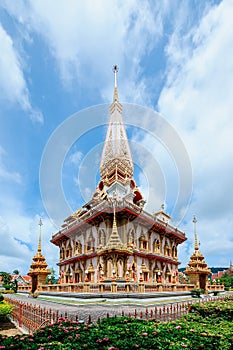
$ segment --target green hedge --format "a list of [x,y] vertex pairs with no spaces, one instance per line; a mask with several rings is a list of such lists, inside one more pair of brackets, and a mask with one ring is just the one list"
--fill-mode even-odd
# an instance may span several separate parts
[[12,290],[5,290],[7,289],[3,290],[0,292],[3,294],[12,294],[15,292]]

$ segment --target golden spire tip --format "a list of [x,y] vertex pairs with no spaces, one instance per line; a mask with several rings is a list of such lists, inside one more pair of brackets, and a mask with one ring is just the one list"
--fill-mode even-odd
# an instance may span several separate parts
[[119,70],[117,65],[115,65],[113,66],[114,78],[114,91],[113,102],[118,101],[118,97],[117,84],[117,74],[118,70]]
[[194,214],[193,221],[194,225],[194,229],[195,243],[195,250],[198,250],[199,248],[198,239],[196,231],[196,227],[197,219],[195,215]]

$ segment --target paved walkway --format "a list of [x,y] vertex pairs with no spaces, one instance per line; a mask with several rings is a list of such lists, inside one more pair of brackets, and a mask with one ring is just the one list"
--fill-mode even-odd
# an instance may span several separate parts
[[173,303],[181,302],[185,299],[186,302],[188,297],[181,297],[174,300],[174,298],[163,298],[155,299],[151,301],[154,304],[147,305],[139,304],[138,306],[139,300],[127,299],[122,302],[121,298],[121,304],[117,304],[117,302],[113,300],[106,306],[103,301],[98,300],[95,304],[93,299],[90,303],[85,302],[79,305],[72,304],[68,304],[70,298],[65,298],[60,303],[56,302],[56,299],[49,301],[45,300],[30,298],[25,295],[10,295],[9,297],[13,299],[38,306],[43,307],[54,312],[58,311],[58,312],[64,316],[67,314],[67,317],[75,319],[78,314],[78,320],[88,321],[90,315],[93,322],[97,321],[99,317],[100,318],[106,317],[107,315],[112,316],[122,316],[122,309],[125,315],[129,314],[134,315],[136,309],[138,316],[142,312],[145,316],[146,307],[150,313],[151,308],[153,310],[156,305],[167,305]]

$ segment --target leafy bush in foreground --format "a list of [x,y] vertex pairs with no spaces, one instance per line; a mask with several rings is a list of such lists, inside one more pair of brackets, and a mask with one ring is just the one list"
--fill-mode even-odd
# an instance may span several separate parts
[[203,317],[220,318],[229,321],[233,321],[233,302],[231,297],[227,298],[223,301],[209,302],[198,304],[200,303],[196,303],[192,305],[191,306],[191,311],[196,313],[202,316]]
[[148,350],[180,350],[184,348],[192,350],[204,349],[205,350],[228,350],[233,349],[233,324],[219,314],[214,319],[208,316],[204,317],[199,313],[194,312],[183,317],[179,320],[165,323],[158,323],[154,321],[149,321],[137,320],[125,317],[109,318],[103,319],[96,324],[85,325],[74,322],[73,323],[62,320],[54,325],[43,327],[33,335],[24,335],[8,338],[0,336],[0,349],[10,349],[45,350],[49,349],[58,350],[77,350],[82,349],[95,350],[131,350],[135,349]]
[[13,306],[9,305],[6,301],[2,300],[4,301],[1,301],[0,306],[0,317],[4,317],[8,315],[12,312],[13,308]]

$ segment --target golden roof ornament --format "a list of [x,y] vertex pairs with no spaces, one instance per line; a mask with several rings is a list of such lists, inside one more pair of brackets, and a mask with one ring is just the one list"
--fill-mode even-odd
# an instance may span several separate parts
[[114,78],[114,89],[113,102],[118,101],[118,97],[117,82],[117,74],[118,70],[119,70],[117,65],[115,65],[113,66]]
[[111,248],[122,246],[122,242],[118,232],[116,219],[115,206],[114,204],[113,209],[113,214],[114,214],[113,218],[113,222],[112,231],[108,241],[107,246],[108,248],[112,247]]
[[38,276],[41,275],[45,276],[45,277],[51,273],[49,269],[47,269],[47,265],[45,257],[42,255],[41,248],[41,229],[43,224],[41,219],[40,217],[39,223],[38,225],[40,226],[39,231],[38,244],[38,248],[36,253],[32,260],[32,261],[29,272],[28,273],[29,276],[38,275]]
[[195,215],[194,215],[193,219],[194,227],[194,233],[195,243],[194,247],[195,251],[199,251],[199,245],[197,236],[196,227],[197,219]]
[[41,255],[41,230],[43,223],[41,218],[40,218],[38,226],[39,224],[40,228],[39,231],[38,246],[38,250],[37,251],[38,255]]
[[194,252],[191,256],[186,269],[184,273],[190,276],[190,283],[193,284],[199,288],[205,289],[208,275],[211,274],[211,270],[209,270],[206,262],[205,262],[203,254],[200,252],[199,247],[198,239],[196,229],[196,227],[197,219],[195,215],[193,219],[194,227],[194,236],[195,240],[194,245]]
[[123,184],[126,180],[129,182],[133,175],[134,168],[132,156],[122,116],[122,106],[119,102],[118,98],[117,81],[117,76],[118,68],[115,64],[113,68],[114,76],[114,87],[113,102],[110,107],[110,117],[103,149],[101,159],[100,165],[100,169],[101,181],[108,187],[116,181],[121,181]]

